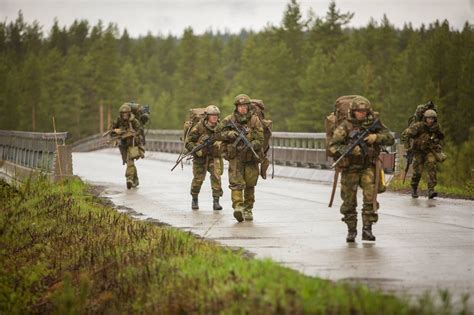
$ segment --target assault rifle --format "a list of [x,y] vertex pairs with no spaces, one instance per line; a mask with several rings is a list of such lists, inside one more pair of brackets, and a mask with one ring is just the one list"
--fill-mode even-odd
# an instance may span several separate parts
[[233,145],[235,147],[237,146],[239,142],[242,142],[245,148],[246,149],[250,149],[255,157],[258,159],[260,158],[253,148],[253,146],[246,136],[247,131],[243,128],[239,128],[232,119],[226,127],[228,127],[234,130],[238,133],[238,136],[234,142]]
[[333,168],[346,156],[351,153],[356,146],[360,146],[362,150],[362,154],[365,156],[368,150],[367,145],[364,140],[369,134],[374,132],[382,128],[382,126],[379,119],[377,117],[372,124],[366,129],[361,131],[352,131],[349,135],[349,144],[341,155],[330,167]]
[[406,160],[406,165],[403,178],[403,183],[405,183],[405,180],[411,164],[412,164],[413,160],[414,153],[413,149],[408,149],[405,156]]
[[187,153],[180,156],[176,161],[176,163],[171,170],[172,171],[180,164],[182,160],[186,158],[191,156],[202,149],[203,149],[210,146],[215,142],[218,140],[217,137],[217,133],[214,133],[203,141],[202,143],[196,146],[190,151]]

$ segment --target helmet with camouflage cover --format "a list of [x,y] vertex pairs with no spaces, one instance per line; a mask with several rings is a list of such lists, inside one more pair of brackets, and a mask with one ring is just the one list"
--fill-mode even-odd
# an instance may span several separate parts
[[433,109],[429,109],[424,112],[423,116],[425,119],[428,118],[432,118],[436,119],[437,118],[437,114],[436,111],[432,110]]
[[249,96],[245,94],[240,94],[236,96],[234,100],[234,104],[235,106],[240,105],[250,105],[251,101]]
[[364,97],[360,96],[357,96],[352,100],[350,108],[352,113],[352,111],[357,111],[362,110],[371,111],[371,104],[369,100]]
[[129,113],[131,112],[131,108],[128,103],[124,103],[123,106],[122,104],[119,110],[120,113]]
[[206,116],[209,115],[220,115],[220,111],[218,107],[214,105],[210,105],[206,107],[205,112],[204,112]]

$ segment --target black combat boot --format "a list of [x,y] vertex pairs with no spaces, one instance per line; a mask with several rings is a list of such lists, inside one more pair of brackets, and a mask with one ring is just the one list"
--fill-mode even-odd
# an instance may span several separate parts
[[355,242],[355,241],[357,234],[357,229],[355,228],[350,228],[349,227],[348,232],[346,239],[346,242],[350,243]]
[[371,225],[364,225],[363,227],[362,236],[362,240],[371,241],[375,241],[376,239],[376,238],[372,233]]
[[419,197],[417,193],[417,191],[418,185],[412,185],[412,192],[411,194],[412,198],[417,198]]
[[131,179],[127,179],[126,183],[127,189],[131,189],[133,186],[133,180]]
[[222,210],[222,206],[219,203],[219,197],[214,197],[213,200],[213,210]]
[[428,198],[431,199],[432,199],[438,196],[437,192],[434,191],[434,189],[429,189],[428,192]]
[[198,196],[192,196],[192,204],[191,208],[194,210],[198,210],[199,209],[198,200]]

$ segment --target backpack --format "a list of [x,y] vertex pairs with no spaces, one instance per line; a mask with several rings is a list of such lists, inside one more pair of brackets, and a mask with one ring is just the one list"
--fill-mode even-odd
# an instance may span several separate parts
[[334,106],[334,111],[327,116],[325,120],[326,145],[326,157],[334,157],[334,155],[329,152],[328,148],[331,141],[333,137],[335,129],[345,120],[349,118],[350,108],[351,103],[354,98],[359,95],[349,95],[345,96],[342,96],[337,99]]
[[263,150],[265,157],[270,147],[270,140],[272,133],[272,124],[273,124],[272,120],[266,119],[265,118],[264,112],[265,108],[264,104],[262,100],[252,99],[251,102],[251,111],[258,116],[259,119],[262,124],[264,136],[263,149]]
[[425,104],[418,105],[416,109],[414,114],[408,119],[408,125],[409,127],[415,123],[423,120],[423,117],[426,110],[431,109],[437,112],[436,105],[431,101],[430,101]]
[[188,134],[191,130],[199,121],[205,117],[205,108],[193,108],[189,109],[189,115],[188,119],[184,122],[183,127],[183,134],[180,139],[181,139],[181,141],[185,142]]
[[137,103],[133,102],[128,103],[129,107],[130,106],[132,113],[142,125],[144,125],[149,121],[150,117],[150,109],[149,105],[141,105]]

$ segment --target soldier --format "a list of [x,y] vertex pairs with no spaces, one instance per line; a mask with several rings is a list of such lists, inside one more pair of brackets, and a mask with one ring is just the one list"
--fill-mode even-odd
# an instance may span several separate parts
[[[354,242],[357,234],[357,189],[359,185],[363,191],[362,221],[363,220],[362,240],[375,241],[375,237],[372,232],[372,227],[378,220],[377,208],[374,208],[373,201],[373,195],[378,187],[375,187],[375,164],[379,156],[381,150],[381,146],[393,145],[394,138],[386,127],[382,123],[382,128],[373,133],[371,133],[364,139],[368,148],[367,153],[364,155],[360,146],[356,146],[348,156],[342,160],[339,166],[342,172],[341,181],[341,197],[343,200],[340,211],[343,216],[342,221],[346,223],[348,228],[347,242]],[[337,157],[341,154],[349,143],[349,135],[354,131],[360,131],[368,129],[373,123],[377,115],[372,111],[370,102],[365,97],[357,96],[352,101],[350,107],[350,115],[348,119],[343,121],[334,131],[334,135],[329,144],[328,150]]]
[[[190,191],[192,196],[192,209],[196,210],[199,209],[198,202],[198,197],[201,187],[206,175],[206,171],[210,173],[213,201],[213,210],[222,210],[222,207],[219,203],[219,198],[224,194],[221,185],[221,176],[223,172],[223,161],[220,152],[220,142],[216,141],[211,147],[197,151],[193,157],[193,178]],[[185,141],[185,147],[189,152],[196,146],[203,142],[207,138],[220,131],[219,117],[220,112],[217,106],[213,105],[209,105],[205,110],[205,117],[198,122],[191,130]]]
[[141,125],[131,112],[130,106],[124,103],[120,108],[120,114],[115,123],[113,123],[112,128],[111,136],[120,138],[119,141],[119,148],[122,158],[123,164],[127,164],[126,172],[125,172],[127,188],[137,187],[139,183],[136,167],[134,161],[135,159],[144,158],[144,153],[145,151],[141,141],[140,131]]
[[[229,187],[231,191],[232,206],[234,210],[233,214],[238,222],[242,222],[243,220],[252,221],[253,217],[252,211],[255,200],[255,187],[257,183],[259,174],[259,165],[264,137],[262,124],[257,116],[252,113],[250,105],[251,101],[249,97],[243,93],[235,97],[234,102],[235,108],[234,112],[223,120],[223,128],[225,128],[221,135],[223,140],[224,156],[229,162]],[[243,132],[251,147],[246,146],[243,141],[236,142],[239,136],[239,132],[232,128],[226,128],[232,124],[231,121]],[[256,157],[252,150],[259,153],[260,157]]]
[[140,125],[140,129],[138,130],[140,134],[143,146],[144,144],[145,146],[145,134],[144,125],[149,121],[150,117],[150,110],[149,105],[141,105],[132,101],[130,102],[125,103],[122,105],[127,105],[130,107],[131,111],[135,118],[139,121]]
[[[437,194],[434,189],[437,183],[437,162],[442,162],[447,158],[442,151],[442,142],[444,135],[439,124],[437,122],[437,115],[436,111],[429,109],[424,112],[423,116],[423,120],[415,123],[402,132],[401,141],[404,143],[407,150],[413,150],[413,173],[411,181],[412,193],[412,198],[418,198],[417,188],[425,165],[426,164],[428,175],[428,195],[429,199],[433,199]],[[410,139],[414,140],[410,148]]]

